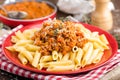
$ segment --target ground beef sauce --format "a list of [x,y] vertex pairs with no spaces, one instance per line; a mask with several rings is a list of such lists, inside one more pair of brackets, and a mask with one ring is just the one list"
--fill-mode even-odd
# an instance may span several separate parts
[[34,40],[34,44],[38,46],[40,46],[40,50],[39,50],[43,55],[47,55],[52,53],[53,50],[55,50],[62,53],[63,54],[65,54],[72,51],[72,48],[75,46],[82,48],[84,45],[84,44],[88,42],[88,41],[84,36],[82,32],[80,31],[80,27],[75,26],[76,23],[68,21],[54,20],[52,21],[45,21],[41,27],[41,29],[39,31],[35,32],[33,37],[31,38]]

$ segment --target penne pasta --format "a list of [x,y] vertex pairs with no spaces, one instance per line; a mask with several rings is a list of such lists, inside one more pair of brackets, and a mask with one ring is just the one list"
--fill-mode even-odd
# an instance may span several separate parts
[[26,39],[26,37],[24,36],[20,30],[16,32],[15,33],[16,37],[19,39]]
[[63,57],[61,61],[64,61],[69,60],[69,56],[70,56],[68,52],[67,54],[63,55]]
[[104,49],[101,45],[96,42],[93,42],[93,45],[94,49],[101,49],[99,50],[104,51]]
[[98,48],[99,49],[94,49],[92,53],[92,55],[89,59],[88,64],[92,64],[95,58],[98,56],[100,49]]
[[22,51],[18,51],[24,56],[25,56],[30,63],[32,62],[33,58],[32,54],[28,51],[21,47],[20,48],[22,49],[18,49]]
[[93,51],[93,44],[91,43],[87,43],[88,46],[89,44],[89,46],[83,57],[82,64],[81,62],[82,66],[83,67],[88,64],[88,63]]
[[81,63],[83,54],[84,54],[82,49],[80,48],[78,48],[78,51],[76,55],[75,62],[77,66],[81,66]]
[[26,44],[25,47],[28,51],[34,51],[32,52],[38,51],[40,47],[39,47],[35,45],[30,44]]
[[58,53],[58,61],[61,61],[63,56],[63,54],[62,53]]
[[90,34],[91,34],[91,31],[85,28],[83,25],[79,24],[75,24],[75,27],[79,27],[83,33]]
[[87,51],[89,47],[89,43],[86,43],[83,48],[83,51],[86,52],[87,52]]
[[93,38],[89,38],[90,41],[95,42],[96,42],[100,45],[106,49],[108,49],[110,48],[99,39]]
[[99,36],[100,39],[103,43],[108,44],[109,43],[107,39],[104,34],[103,34]]
[[41,54],[41,52],[40,54],[37,50],[36,52],[33,59],[32,64],[33,67],[37,67],[40,60]]
[[24,65],[28,63],[28,60],[24,57],[26,56],[22,55],[22,53],[19,53],[18,56],[19,61],[20,60],[23,65],[24,63]]
[[76,55],[76,53],[70,52],[70,60],[74,62]]
[[92,32],[91,37],[94,38],[99,38],[99,36],[98,32]]
[[103,57],[104,52],[99,52],[95,58],[94,57],[93,63],[98,63],[101,59],[102,55]]
[[32,44],[34,42],[31,40],[19,40],[19,42],[18,42],[14,45],[20,46],[24,46],[28,44]]
[[46,55],[48,56],[42,56],[40,60],[40,64],[42,62],[48,62],[53,60],[53,59],[51,55]]
[[45,65],[47,63],[39,63],[37,67],[37,69],[41,70],[41,69],[49,67]]
[[65,71],[70,70],[74,70],[75,66],[76,65],[68,65],[66,66],[49,66],[47,69],[47,71]]
[[20,38],[19,40],[16,36],[12,36],[11,41],[12,43],[16,43],[19,42]]
[[75,45],[72,49],[72,50],[74,53],[78,51],[78,47],[76,46]]
[[40,30],[36,28],[34,29],[30,29],[23,31],[23,35],[27,38],[25,39],[31,39],[31,38],[34,34],[35,31]]
[[33,57],[34,57],[36,52],[30,52]]
[[58,52],[57,51],[53,51],[52,54],[52,56],[53,60],[57,60],[58,58]]
[[70,65],[74,63],[70,60],[65,60],[67,61],[54,61],[46,63],[46,65],[53,66],[61,66]]
[[5,48],[12,52],[15,52],[16,51],[14,47],[15,46],[10,46]]

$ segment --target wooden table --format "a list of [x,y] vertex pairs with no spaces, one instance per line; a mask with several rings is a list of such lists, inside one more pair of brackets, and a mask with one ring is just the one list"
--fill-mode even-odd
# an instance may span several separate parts
[[[12,74],[2,70],[0,70],[0,80],[33,80],[31,79],[30,79],[16,75]],[[109,72],[104,76],[99,80],[120,80],[120,75],[119,77],[120,73],[120,66],[117,67],[111,71]],[[120,4],[120,1],[118,0],[112,0],[114,4],[116,9],[120,9],[120,5],[119,7]],[[58,11],[57,15],[58,13],[57,17],[60,17],[67,16],[70,14],[61,13],[63,12]],[[118,18],[120,19],[120,15]],[[120,29],[120,26],[116,26],[119,27]],[[114,12],[113,15],[115,15]],[[116,27],[115,25],[114,27]]]

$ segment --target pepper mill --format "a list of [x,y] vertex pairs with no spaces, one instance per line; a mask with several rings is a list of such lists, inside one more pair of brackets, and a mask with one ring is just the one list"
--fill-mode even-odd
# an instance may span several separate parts
[[99,27],[104,30],[109,31],[111,28],[112,30],[113,23],[112,14],[110,9],[108,9],[108,5],[110,1],[111,0],[95,0],[95,3],[96,7],[95,11],[92,12],[91,17],[91,21],[92,25],[98,26]]

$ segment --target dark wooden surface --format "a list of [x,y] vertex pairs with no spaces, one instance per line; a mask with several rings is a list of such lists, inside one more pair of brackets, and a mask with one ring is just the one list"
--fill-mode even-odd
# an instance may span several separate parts
[[[0,80],[33,80],[31,79],[30,79],[16,75],[12,74],[2,70],[0,70]],[[120,0],[112,0],[114,4],[116,9],[120,9]],[[57,18],[59,16],[60,17],[67,16],[69,15],[61,12],[58,12],[57,14]],[[119,18],[120,18],[120,17],[119,16]]]
[[111,0],[114,4],[116,9],[120,9],[120,0]]

